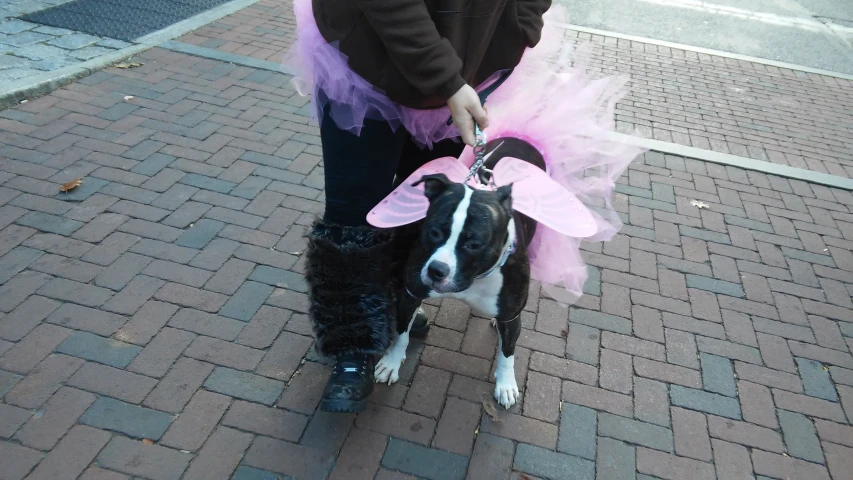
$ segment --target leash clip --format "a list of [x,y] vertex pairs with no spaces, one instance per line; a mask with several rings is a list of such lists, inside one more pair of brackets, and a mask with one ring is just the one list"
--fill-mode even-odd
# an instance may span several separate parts
[[[465,180],[466,184],[476,175],[479,182],[487,185],[494,189],[496,186],[494,182],[491,170],[484,168],[487,139],[485,133],[480,128],[477,122],[474,122],[475,144],[473,147],[473,152],[475,156],[475,161],[471,167]],[[488,183],[483,181],[483,172],[490,175]]]

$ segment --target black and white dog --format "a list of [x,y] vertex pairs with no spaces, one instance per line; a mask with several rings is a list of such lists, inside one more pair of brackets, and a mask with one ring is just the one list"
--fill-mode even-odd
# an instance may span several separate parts
[[[494,190],[479,190],[463,184],[452,182],[442,173],[423,177],[416,184],[424,183],[424,192],[430,203],[425,219],[420,224],[420,240],[415,242],[405,268],[405,293],[401,295],[398,311],[397,338],[375,367],[375,381],[389,384],[397,381],[409,341],[409,332],[423,298],[450,298],[460,300],[469,305],[475,314],[492,319],[497,328],[499,339],[498,358],[495,373],[496,385],[494,395],[498,403],[509,409],[520,397],[514,370],[514,350],[521,331],[520,315],[527,302],[530,272],[527,248],[536,231],[537,222],[512,209],[512,185],[501,186]],[[491,153],[484,166],[490,171],[501,158],[510,157],[524,160],[545,171],[545,162],[539,151],[528,142],[515,138],[498,138],[486,144],[487,155]]]

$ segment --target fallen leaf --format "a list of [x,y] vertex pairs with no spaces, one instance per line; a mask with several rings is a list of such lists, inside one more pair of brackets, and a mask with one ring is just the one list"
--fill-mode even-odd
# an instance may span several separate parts
[[523,473],[518,472],[518,479],[521,480],[531,480],[533,479],[529,476]]
[[289,254],[294,255],[296,256],[301,255],[302,252],[296,251],[294,252],[288,252]]
[[152,440],[148,439],[144,439],[143,438],[142,443],[148,445],[153,445],[154,442]]
[[485,399],[481,402],[487,415],[490,417],[492,421],[498,423],[502,423],[503,419],[499,417],[497,409],[491,399]]
[[559,412],[562,413],[563,409],[563,403],[562,399],[559,403]]
[[563,329],[561,332],[562,337],[565,338],[566,338],[568,334],[568,330],[567,329]]
[[124,96],[124,99],[125,101],[130,100],[134,98],[134,96],[126,95],[128,96]]
[[21,100],[20,103],[21,104],[29,103],[28,102],[28,100],[24,99],[25,100]]
[[136,62],[124,62],[114,65],[118,68],[125,69],[138,67],[144,65],[144,63]]
[[76,179],[68,182],[61,185],[59,190],[62,192],[67,192],[77,187],[83,183],[83,182],[82,178],[78,178]]
[[696,200],[691,200],[690,203],[691,205],[696,207],[700,209],[705,209],[709,208],[709,205],[703,202]]

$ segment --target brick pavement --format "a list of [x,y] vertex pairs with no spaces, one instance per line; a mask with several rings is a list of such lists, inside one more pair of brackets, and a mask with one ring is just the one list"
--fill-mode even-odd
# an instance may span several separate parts
[[[631,93],[617,105],[617,118],[620,131],[659,140],[853,178],[853,150],[848,139],[853,135],[853,82],[845,80],[681,50],[567,30],[566,37],[569,43],[586,42],[592,46],[589,64],[593,71],[631,75]],[[294,37],[295,24],[290,2],[263,1],[181,37],[180,41],[278,63]]]
[[[330,367],[312,351],[304,278],[304,231],[322,207],[322,165],[316,130],[299,113],[304,105],[281,75],[155,49],[140,56],[145,65],[131,70],[109,69],[0,114],[0,459],[0,478],[163,479],[373,478],[656,479],[848,479],[853,455],[853,193],[652,152],[638,159],[619,183],[614,202],[627,224],[611,243],[583,245],[592,274],[580,303],[568,308],[532,289],[516,364],[523,401],[509,412],[492,410],[490,374],[494,366],[496,333],[457,302],[432,303],[426,308],[435,325],[425,342],[413,342],[398,385],[377,387],[367,411],[359,415],[325,414],[315,408]],[[66,195],[58,192],[60,183],[85,176],[84,185]]]

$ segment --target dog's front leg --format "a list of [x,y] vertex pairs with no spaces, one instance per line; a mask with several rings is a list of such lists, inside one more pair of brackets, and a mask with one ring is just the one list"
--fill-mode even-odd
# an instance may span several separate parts
[[409,342],[409,334],[413,323],[417,315],[420,301],[415,299],[403,292],[398,303],[398,321],[397,330],[398,336],[376,365],[374,371],[375,383],[381,383],[394,384],[399,378],[399,371],[403,362],[406,358],[406,353]]
[[508,319],[496,318],[499,341],[497,363],[495,374],[496,385],[494,395],[499,404],[508,409],[518,402],[519,394],[514,368],[514,350],[520,334],[520,314]]

